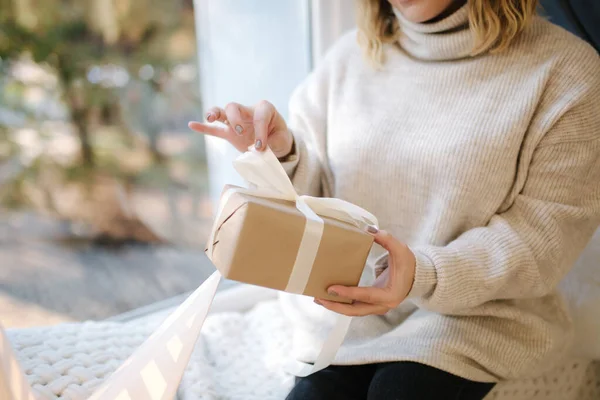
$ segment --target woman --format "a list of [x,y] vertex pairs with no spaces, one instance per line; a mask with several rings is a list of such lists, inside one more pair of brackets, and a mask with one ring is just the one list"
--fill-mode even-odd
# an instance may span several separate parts
[[298,381],[288,399],[483,399],[497,381],[538,375],[557,364],[567,355],[572,334],[570,319],[555,288],[583,249],[600,220],[600,59],[592,48],[579,39],[535,15],[536,0],[469,0],[465,3],[448,0],[360,0],[359,31],[343,38],[295,93],[291,102],[289,126],[268,101],[249,108],[235,103],[208,111],[207,123],[190,123],[193,130],[227,139],[242,152],[253,142],[258,150],[270,146],[282,162],[300,192],[346,199],[376,214],[383,230],[369,229],[385,250],[376,262],[385,268],[383,288],[330,287],[329,291],[356,300],[352,305],[293,297],[282,297],[282,306],[294,325],[294,352],[299,359],[313,362],[332,320],[321,307],[355,317],[348,336],[331,367]]

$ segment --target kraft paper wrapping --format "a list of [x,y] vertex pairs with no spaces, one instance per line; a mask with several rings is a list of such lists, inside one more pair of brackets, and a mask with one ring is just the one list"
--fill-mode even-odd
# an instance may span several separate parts
[[[304,227],[293,265],[284,290],[296,293],[323,290],[320,286],[313,286],[312,266],[329,260],[330,255],[319,255],[321,239],[327,241],[336,234],[327,231],[338,228],[344,231],[342,242],[354,235],[360,236],[357,231],[329,220],[333,219],[352,225],[357,229],[363,229],[366,224],[377,224],[375,217],[359,207],[337,199],[324,199],[299,196],[295,191],[285,172],[270,150],[260,153],[251,150],[238,158],[235,165],[239,173],[257,188],[252,190],[240,189],[227,189],[218,211],[211,237],[215,238],[219,227],[224,226],[224,206],[238,194],[268,199],[269,209],[273,208],[273,199],[288,202],[285,206],[289,214],[297,214],[288,209],[292,201],[305,220]],[[217,270],[180,306],[157,329],[95,392],[89,399],[96,400],[173,400],[180,382],[223,275]],[[0,399],[35,400],[35,392],[29,385],[6,336],[4,329],[0,327]],[[306,376],[328,366],[332,361],[347,332],[351,318],[339,314],[336,322],[313,366],[290,359],[288,371],[298,376]],[[360,285],[372,284],[375,277],[363,274]],[[212,256],[215,249],[215,240],[209,240],[208,255]],[[235,263],[231,262],[229,272],[234,271]],[[361,238],[361,245],[367,246],[367,241]],[[243,217],[241,225],[246,226],[247,222]]]
[[[306,217],[295,207],[295,202],[257,197],[236,191],[223,207],[223,222],[217,229],[214,239],[214,246],[211,260],[225,278],[284,291],[288,283],[306,224]],[[348,299],[327,295],[327,287],[336,284],[354,287],[359,283],[373,240],[371,235],[351,224],[323,216],[324,227],[317,253],[306,286],[301,294],[347,303]],[[231,189],[237,188],[227,187],[224,193]]]

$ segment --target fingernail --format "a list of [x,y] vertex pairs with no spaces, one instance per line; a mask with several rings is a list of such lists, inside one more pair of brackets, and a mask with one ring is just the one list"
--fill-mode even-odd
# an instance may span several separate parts
[[240,135],[243,133],[243,127],[240,125],[236,125],[235,128],[235,130],[239,136]]
[[335,296],[334,297],[338,296],[338,293],[332,290],[328,290],[328,294],[331,296]]
[[315,299],[314,298],[314,303],[319,304],[317,305],[322,305],[322,304],[319,300]]
[[376,226],[372,225],[370,225],[367,227],[367,231],[372,234],[375,234],[379,232],[379,230]]
[[211,114],[210,112],[206,114],[206,120],[210,122],[212,122],[211,119],[213,115],[212,116],[212,112]]
[[262,147],[262,142],[259,138],[259,140],[257,140],[255,144],[255,148],[260,150]]

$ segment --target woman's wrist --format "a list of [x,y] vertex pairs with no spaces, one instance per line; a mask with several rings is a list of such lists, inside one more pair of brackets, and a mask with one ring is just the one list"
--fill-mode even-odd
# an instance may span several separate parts
[[292,141],[290,149],[288,153],[283,156],[279,157],[278,158],[279,161],[283,163],[284,162],[292,161],[293,156],[295,156],[296,152],[296,145],[295,140],[293,134],[290,133],[291,139]]

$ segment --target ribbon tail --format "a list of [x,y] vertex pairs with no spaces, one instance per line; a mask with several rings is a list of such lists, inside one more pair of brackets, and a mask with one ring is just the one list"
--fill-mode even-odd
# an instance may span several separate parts
[[[313,365],[294,360],[283,367],[290,374],[300,377],[306,377],[331,365],[349,330],[353,317],[340,314],[335,314],[336,318],[334,325],[327,337]],[[359,286],[372,286],[376,280],[374,274],[370,269],[365,268],[360,279]]]
[[88,400],[171,400],[175,398],[176,392],[197,340],[221,280],[221,274],[217,271],[212,274],[198,289],[189,296],[187,300],[172,313],[161,325],[124,363],[118,370],[114,372],[95,393]]
[[337,315],[336,321],[332,329],[324,343],[322,348],[314,364],[313,365],[294,360],[288,365],[286,367],[287,372],[298,377],[306,377],[327,367],[332,363],[347,334],[352,318],[344,315]]

